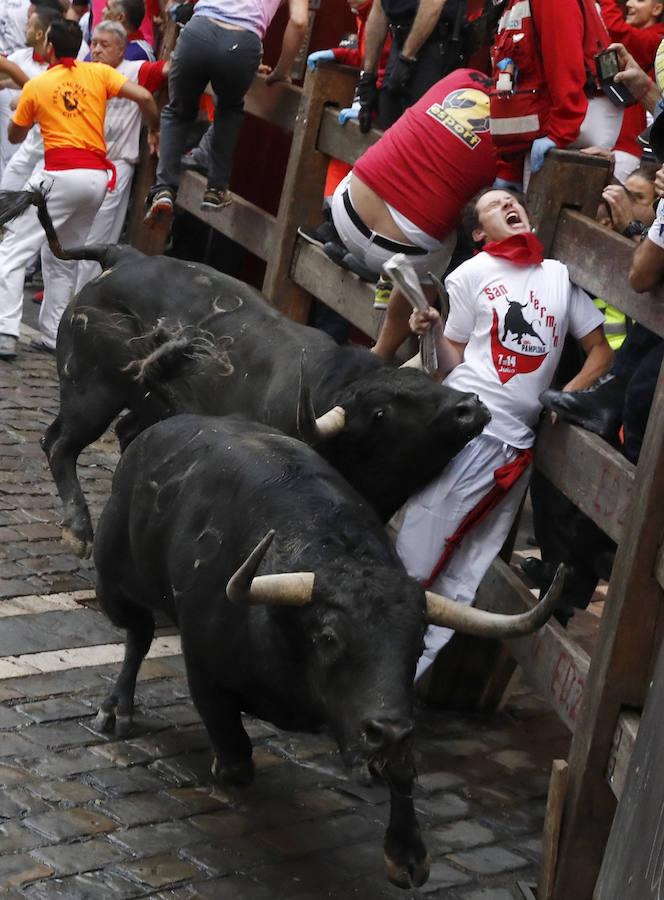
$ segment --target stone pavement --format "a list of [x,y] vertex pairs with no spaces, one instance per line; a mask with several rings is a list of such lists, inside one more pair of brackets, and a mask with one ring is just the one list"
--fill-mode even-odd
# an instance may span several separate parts
[[[54,358],[21,346],[20,360],[0,367],[0,895],[33,900],[142,897],[247,900],[304,900],[432,896],[461,900],[506,900],[523,896],[517,884],[535,882],[550,763],[554,757],[567,755],[568,736],[554,715],[526,689],[514,697],[502,715],[473,717],[426,710],[417,715],[416,748],[419,778],[415,803],[433,861],[431,879],[422,891],[403,892],[391,887],[383,875],[382,846],[388,803],[387,790],[360,788],[346,778],[333,744],[326,738],[284,733],[265,723],[249,719],[248,730],[254,741],[257,776],[253,787],[241,793],[222,790],[210,781],[208,740],[189,698],[177,637],[171,629],[161,627],[138,682],[136,727],[128,740],[116,741],[92,731],[93,714],[116,674],[124,637],[106,621],[94,602],[92,565],[71,555],[59,539],[59,502],[37,440],[58,408]],[[117,447],[110,434],[83,455],[78,469],[95,519],[109,491],[109,479],[117,460]]]

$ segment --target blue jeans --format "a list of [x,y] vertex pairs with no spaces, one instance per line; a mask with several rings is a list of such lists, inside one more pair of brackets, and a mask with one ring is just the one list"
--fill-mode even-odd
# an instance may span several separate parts
[[217,101],[210,151],[208,187],[225,190],[229,184],[233,154],[244,113],[244,97],[257,71],[262,55],[262,44],[257,35],[250,31],[229,29],[219,26],[207,17],[195,15],[180,34],[171,62],[169,77],[169,102],[162,110],[160,128],[160,153],[155,190],[166,187],[176,190],[180,179],[180,159],[184,150],[188,128],[197,117],[200,97],[209,81],[217,96]]

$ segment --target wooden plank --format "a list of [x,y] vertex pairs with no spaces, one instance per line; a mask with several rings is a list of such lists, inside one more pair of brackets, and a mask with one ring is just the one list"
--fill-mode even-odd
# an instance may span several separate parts
[[656,562],[655,571],[655,576],[660,586],[664,587],[664,546],[663,544],[658,553]]
[[623,792],[631,757],[636,743],[641,717],[639,713],[632,711],[624,711],[620,714],[615,731],[607,768],[606,777],[615,796],[619,801]]
[[302,89],[296,86],[281,82],[269,86],[265,80],[265,76],[257,75],[245,97],[245,111],[292,134],[294,129],[302,93]]
[[543,169],[531,178],[528,188],[527,199],[532,222],[545,249],[545,256],[552,256],[551,250],[559,221],[561,210],[570,207],[580,211],[589,217],[594,217],[603,190],[611,177],[608,161],[577,152],[557,150],[552,150],[546,156]]
[[615,808],[615,797],[604,777],[619,714],[625,707],[642,708],[661,639],[664,622],[664,595],[653,575],[664,527],[664,385],[660,374],[638,466],[630,508],[623,527],[623,536],[618,548],[593,656],[569,756],[570,772],[554,900],[592,896]]
[[317,145],[318,149],[329,156],[343,161],[352,166],[362,154],[380,138],[383,132],[373,128],[367,135],[361,133],[357,122],[351,121],[342,126],[338,122],[336,109],[325,109],[323,115]]
[[205,211],[199,208],[207,185],[206,178],[200,174],[188,171],[182,178],[176,200],[179,207],[193,215],[262,259],[267,261],[273,249],[276,226],[275,217],[234,193],[233,203],[228,207],[218,211]]
[[296,122],[277,218],[274,245],[278,252],[273,253],[268,261],[262,292],[285,314],[296,321],[307,322],[311,296],[290,279],[298,225],[315,225],[320,224],[324,185],[329,158],[317,149],[316,144],[321,119],[325,105],[333,102],[345,106],[352,101],[354,84],[345,68],[323,63],[307,73]]
[[[542,628],[532,635],[507,641],[507,647],[522,668],[527,678],[547,699],[556,713],[570,730],[574,730],[589,667],[589,657],[568,635],[556,620],[552,619]],[[536,601],[514,570],[501,560],[496,559],[481,584],[476,597],[476,605],[481,608],[503,613],[519,613],[531,608]]]
[[664,700],[664,650],[660,650],[659,657],[640,723],[623,790],[615,816],[600,873],[593,896],[597,900],[660,900],[664,889],[664,767],[662,763],[662,746],[664,742],[664,718],[661,711]]
[[536,444],[535,464],[544,475],[607,534],[616,542],[620,539],[628,513],[634,490],[635,467],[616,450],[598,437],[578,427],[559,422],[554,425],[548,420],[541,425]]
[[330,261],[320,248],[309,244],[300,238],[297,243],[292,270],[292,278],[295,283],[337,312],[370,337],[375,338],[380,327],[381,313],[373,308],[374,287],[363,281],[356,275]]
[[635,247],[634,242],[604,228],[588,217],[574,210],[562,210],[550,254],[567,265],[572,280],[585,289],[593,296],[601,295],[602,299],[621,310],[660,336],[664,336],[664,285],[651,292],[638,294],[630,287],[628,276]]
[[568,763],[564,760],[553,760],[547,802],[542,843],[542,854],[537,895],[538,900],[550,900],[553,888],[555,869],[558,853],[560,827],[568,774]]

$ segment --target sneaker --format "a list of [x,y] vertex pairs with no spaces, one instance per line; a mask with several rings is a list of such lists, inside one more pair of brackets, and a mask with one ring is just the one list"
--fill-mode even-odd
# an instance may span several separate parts
[[375,290],[374,301],[373,305],[374,309],[383,310],[387,309],[393,286],[391,281],[381,276],[376,283]]
[[327,242],[339,243],[339,236],[334,226],[331,222],[324,222],[317,226],[302,226],[298,227],[297,232],[304,240],[313,245],[323,247]]
[[168,187],[157,191],[151,198],[147,212],[144,218],[144,222],[148,224],[154,224],[160,219],[164,220],[169,219],[173,216],[174,210],[174,198],[173,193]]
[[214,189],[208,188],[204,193],[201,205],[201,210],[218,210],[228,206],[233,202],[233,196],[229,189]]
[[5,334],[0,334],[0,359],[11,360],[16,357],[16,346],[17,340],[14,336]]
[[53,355],[55,354],[55,347],[52,347],[45,343],[45,341],[41,338],[34,338],[30,340],[29,345],[31,349],[41,352],[44,352]]
[[352,254],[347,252],[343,259],[342,263],[345,268],[357,275],[364,281],[373,284],[378,277],[377,272],[369,268],[365,265]]
[[343,268],[347,268],[347,267],[344,261],[348,253],[347,249],[343,246],[336,242],[332,241],[324,244],[322,248],[326,256],[336,264]]

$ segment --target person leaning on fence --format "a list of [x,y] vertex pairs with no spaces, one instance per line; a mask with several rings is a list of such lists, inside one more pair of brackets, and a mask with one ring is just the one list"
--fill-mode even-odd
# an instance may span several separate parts
[[[358,159],[351,172],[336,188],[332,203],[332,220],[341,241],[352,256],[378,277],[385,262],[395,253],[406,253],[421,280],[426,281],[428,271],[439,277],[445,272],[456,244],[456,233],[462,208],[479,189],[491,183],[495,175],[495,155],[489,132],[489,81],[482,73],[469,69],[459,69],[439,81]],[[396,286],[388,303],[386,316],[374,351],[384,358],[390,359],[409,333],[408,322],[411,307]]]
[[[189,128],[197,116],[200,97],[209,81],[217,98],[209,160],[208,181],[201,209],[219,210],[233,202],[229,186],[233,154],[243,117],[244,98],[261,63],[263,37],[282,0],[198,0],[192,17],[180,34],[171,62],[169,77],[169,103],[162,109],[160,152],[156,183],[149,193],[146,223],[172,215],[175,196],[180,179],[181,161]],[[308,18],[307,0],[288,0],[289,18],[284,35],[279,59],[273,71],[266,67],[268,85],[290,80],[291,68],[305,34]]]
[[[434,325],[439,368],[436,374],[447,386],[479,395],[493,417],[482,433],[462,450],[435,481],[409,500],[396,516],[396,549],[408,572],[431,589],[467,605],[472,603],[482,578],[507,537],[527,486],[537,421],[541,410],[538,397],[554,376],[567,332],[579,341],[587,355],[582,369],[567,385],[569,391],[590,385],[610,367],[612,355],[601,328],[602,316],[585,293],[571,282],[566,266],[556,260],[544,259],[542,245],[531,230],[527,211],[514,193],[486,188],[471,202],[464,217],[470,233],[482,250],[446,278],[451,310],[443,331],[438,313],[434,309],[411,315],[412,328],[419,334]],[[417,671],[418,678],[427,670],[451,635],[449,629],[429,627]]]
[[[108,187],[114,187],[108,173],[114,169],[107,158],[103,130],[107,99],[118,96],[137,102],[151,129],[158,126],[157,107],[151,94],[108,66],[75,61],[82,39],[79,25],[59,18],[49,26],[46,53],[51,68],[26,83],[9,129],[9,140],[20,144],[36,122],[40,125],[45,151],[44,167],[35,173],[28,184],[31,189],[48,190],[49,213],[65,247],[84,243]],[[25,267],[43,243],[43,233],[38,223],[36,208],[31,205],[8,226],[0,248],[0,359],[14,359],[21,319]],[[38,343],[39,350],[54,350],[59,319],[72,295],[76,274],[76,264],[57,260],[50,253],[43,270],[45,294],[39,317],[42,339]]]
[[615,146],[622,122],[622,109],[614,106],[598,87],[595,54],[609,44],[609,38],[592,0],[506,0],[491,53],[494,85],[491,97],[491,131],[498,154],[498,186],[521,186],[528,175],[541,169],[546,155],[553,147],[574,149],[593,146],[610,149]]

